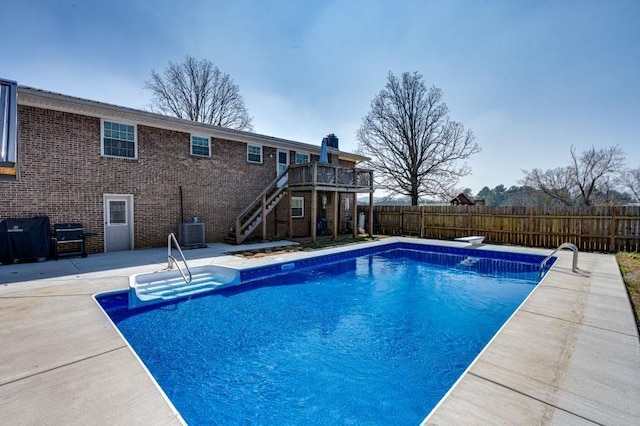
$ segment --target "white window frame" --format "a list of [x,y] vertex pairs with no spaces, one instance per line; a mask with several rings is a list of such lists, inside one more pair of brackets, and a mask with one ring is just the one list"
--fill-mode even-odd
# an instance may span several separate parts
[[[247,144],[247,161],[248,163],[261,164],[263,163],[263,149],[262,145],[252,144]],[[250,156],[249,158],[250,152],[250,147],[257,148],[259,149],[260,160],[258,161],[250,160]],[[251,153],[251,154],[255,155],[255,153]]]
[[17,83],[9,80],[4,80],[0,78],[0,89],[4,94],[0,106],[0,161],[12,163],[17,163],[17,129],[18,125],[17,118],[18,107],[17,102]]
[[[310,163],[311,159],[311,155],[309,153],[301,152],[296,152],[295,155],[294,160],[295,158],[295,164],[305,164]],[[298,159],[298,155],[306,157],[306,161],[303,162],[299,162]]]
[[[304,218],[304,197],[291,197],[291,217],[294,218]],[[300,209],[301,212],[300,215],[294,215],[294,208],[296,209]],[[294,207],[295,202],[300,202],[300,206],[298,207]]]
[[[138,160],[138,146],[137,129],[137,125],[133,123],[125,121],[117,120],[105,119],[101,119],[101,137],[100,141],[101,151],[101,155],[104,157],[125,159],[132,160]],[[105,136],[105,122],[107,122],[124,125],[132,126],[134,133],[134,155],[133,157],[113,155],[109,154],[105,154],[105,148],[104,144]]]
[[[195,134],[191,134],[190,137],[190,154],[191,156],[202,157],[211,157],[211,138],[206,136]],[[207,140],[207,145],[208,153],[206,154],[198,154],[193,152],[193,150],[194,146],[196,146],[200,148],[205,148],[201,145],[194,145],[194,140],[194,138],[203,139]]]

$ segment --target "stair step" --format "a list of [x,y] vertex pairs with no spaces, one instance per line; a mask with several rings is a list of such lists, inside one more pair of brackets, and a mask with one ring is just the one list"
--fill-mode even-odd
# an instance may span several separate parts
[[236,221],[241,221],[243,226],[246,226],[248,218],[254,218],[253,222],[247,226],[238,238],[233,234],[224,237],[224,241],[234,244],[239,244],[247,238],[257,227],[262,221],[262,207],[261,202],[263,194],[268,199],[272,199],[265,206],[265,210],[264,214],[269,214],[286,194],[285,187],[277,187],[276,182],[281,180],[280,178],[276,181],[272,182],[271,186],[266,188],[260,197],[254,201],[242,215],[236,218]]
[[129,304],[130,309],[207,292],[221,288],[240,284],[240,271],[232,268],[214,265],[207,265],[192,268],[191,282],[187,283],[178,270],[167,270],[144,274],[138,274],[130,277]]
[[193,275],[190,284],[187,284],[181,275],[175,278],[155,281],[151,281],[147,283],[141,283],[137,285],[138,292],[148,293],[156,291],[162,291],[167,289],[171,289],[188,286],[194,284],[211,281],[212,277],[210,274],[200,274],[198,275]]
[[151,292],[142,292],[138,291],[137,295],[140,300],[145,301],[156,299],[171,299],[197,294],[222,286],[224,283],[213,281],[205,282],[172,287],[162,290],[158,290]]

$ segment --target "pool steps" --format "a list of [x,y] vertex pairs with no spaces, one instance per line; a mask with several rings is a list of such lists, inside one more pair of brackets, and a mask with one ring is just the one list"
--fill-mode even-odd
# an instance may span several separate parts
[[129,302],[129,308],[131,309],[195,295],[221,288],[240,284],[240,270],[220,266],[208,265],[199,267],[192,268],[191,280],[187,283],[178,270],[168,270],[151,273],[137,274],[130,277]]

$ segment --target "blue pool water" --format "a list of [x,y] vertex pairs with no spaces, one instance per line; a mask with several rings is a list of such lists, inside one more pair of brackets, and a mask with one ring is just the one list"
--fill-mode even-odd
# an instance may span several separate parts
[[468,256],[462,253],[435,253],[403,247],[278,274],[249,273],[251,282],[189,300],[131,311],[126,308],[126,293],[98,297],[100,303],[140,357],[189,425],[220,424],[407,424],[419,424],[535,286],[538,281],[537,257],[528,262]]

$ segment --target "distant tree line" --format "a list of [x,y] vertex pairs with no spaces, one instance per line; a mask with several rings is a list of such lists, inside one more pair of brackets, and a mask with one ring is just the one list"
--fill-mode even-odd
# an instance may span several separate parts
[[[473,198],[477,200],[483,199],[486,206],[551,206],[584,205],[576,202],[572,204],[560,201],[546,194],[541,190],[527,186],[522,186],[514,185],[507,188],[503,185],[498,185],[492,189],[487,186],[483,187]],[[602,202],[593,203],[590,205],[619,205],[637,202],[628,192],[614,190],[610,190],[607,194],[597,194],[606,196],[601,197]]]
[[617,146],[602,148],[593,147],[581,153],[577,153],[575,148],[571,146],[570,153],[571,160],[568,166],[545,170],[537,169],[523,170],[524,177],[519,183],[523,186],[512,186],[507,189],[503,184],[491,189],[485,186],[475,195],[474,199],[484,199],[486,205],[493,206],[580,206],[619,205],[640,202],[640,167],[631,170],[625,167],[625,154],[621,148]]

